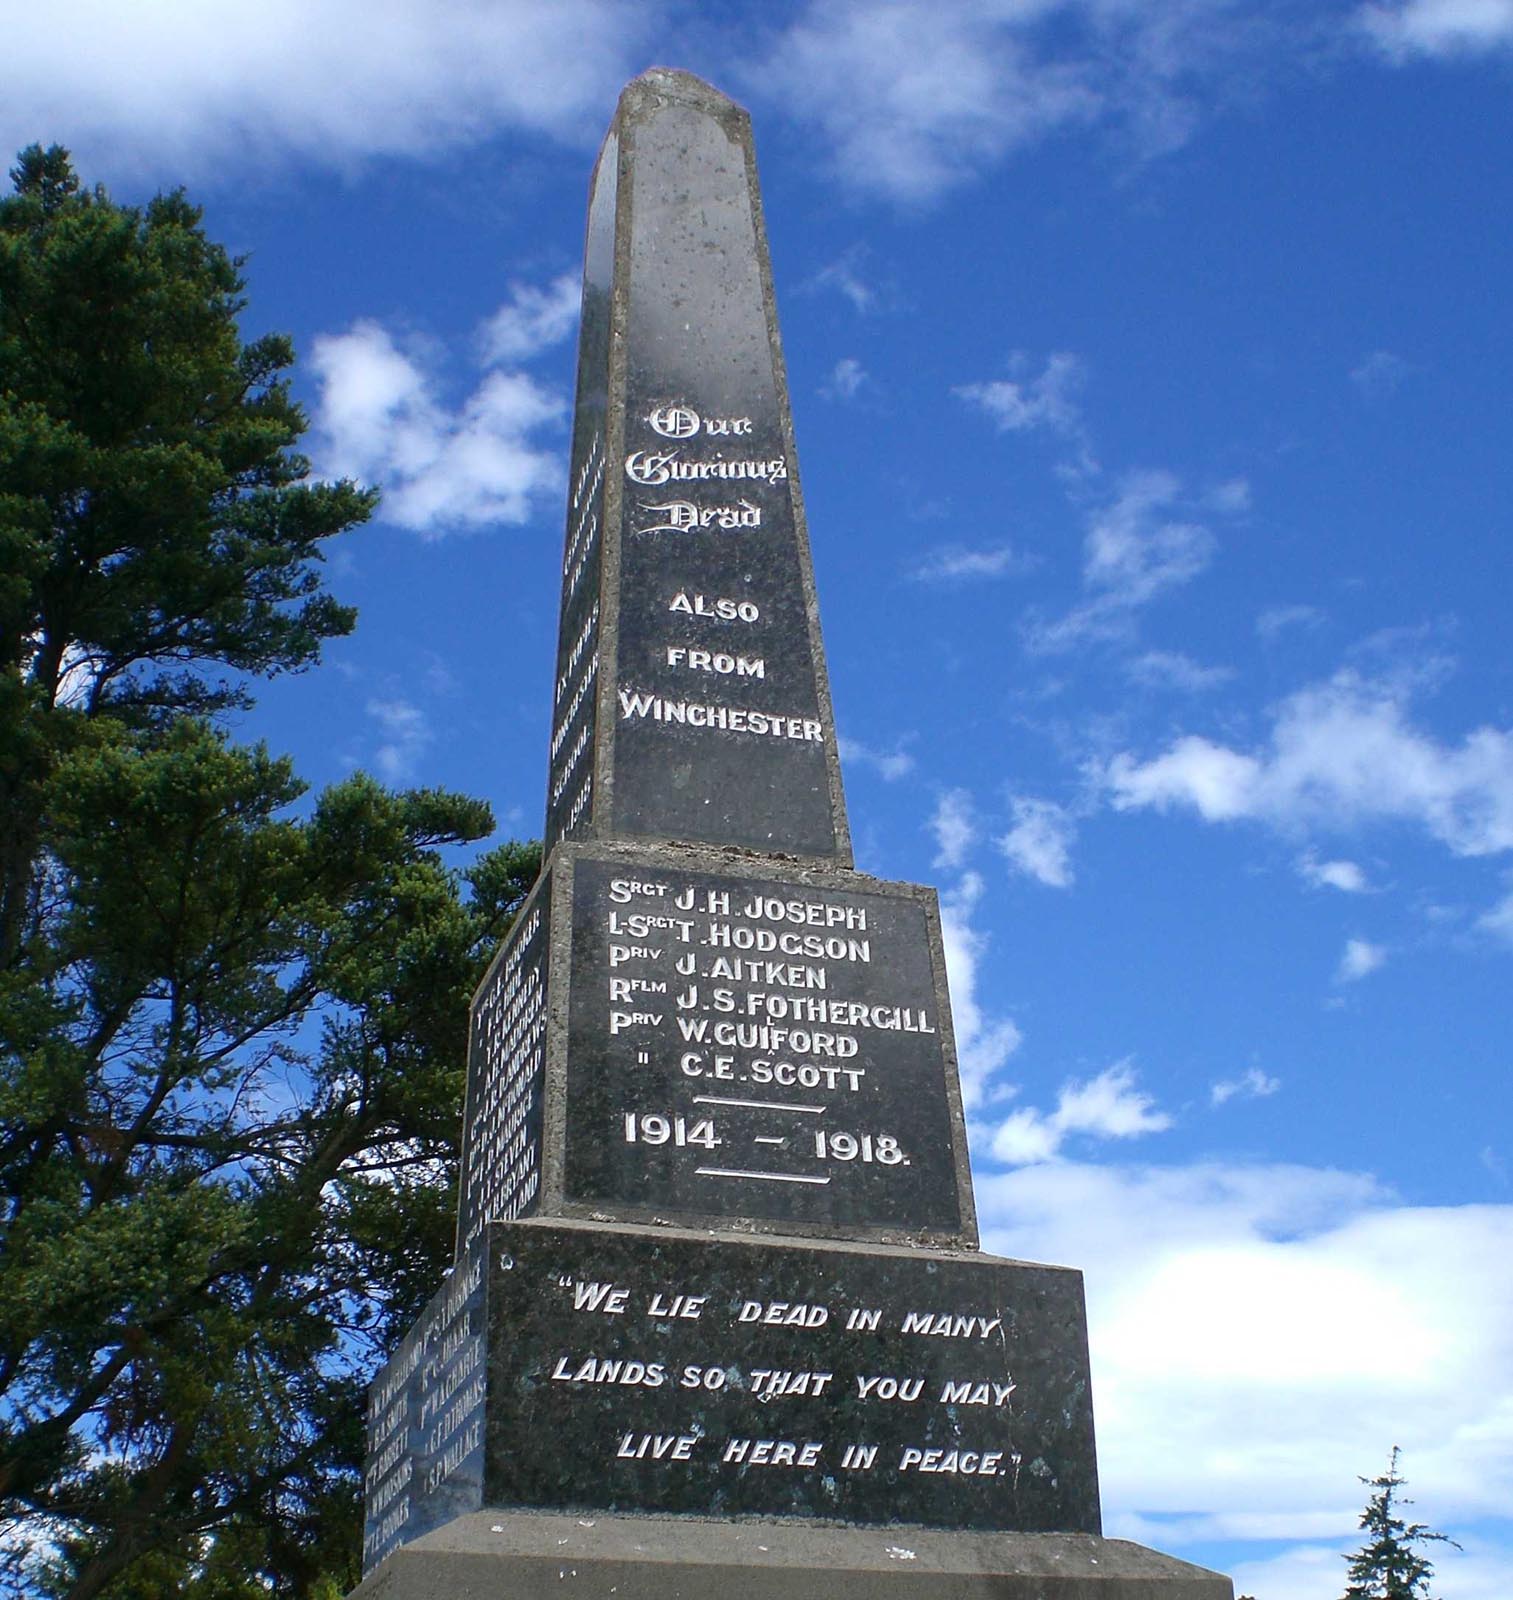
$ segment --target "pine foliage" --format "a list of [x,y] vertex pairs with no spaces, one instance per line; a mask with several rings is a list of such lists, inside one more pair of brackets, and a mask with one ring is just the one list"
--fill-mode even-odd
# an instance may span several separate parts
[[1405,1482],[1398,1472],[1399,1448],[1393,1447],[1387,1471],[1376,1478],[1359,1480],[1373,1490],[1358,1524],[1369,1536],[1367,1542],[1348,1560],[1348,1585],[1342,1600],[1430,1600],[1428,1586],[1433,1573],[1432,1563],[1416,1547],[1435,1542],[1454,1544],[1447,1536],[1419,1523],[1407,1523],[1398,1513],[1398,1506],[1412,1503],[1397,1494]]
[[219,713],[246,702],[255,679],[308,666],[354,619],[322,585],[321,544],[367,520],[375,496],[351,483],[312,483],[296,447],[306,422],[288,392],[289,342],[276,336],[241,342],[242,266],[204,235],[199,212],[177,193],[133,209],[81,185],[61,149],[23,151],[0,209],[0,1529],[0,1591],[67,1600],[240,1600],[339,1596],[356,1581],[364,1377],[437,1286],[450,1250],[467,997],[538,868],[534,847],[506,844],[459,871],[444,853],[491,831],[486,804],[440,791],[389,792],[362,774],[311,798],[287,761],[229,738]]

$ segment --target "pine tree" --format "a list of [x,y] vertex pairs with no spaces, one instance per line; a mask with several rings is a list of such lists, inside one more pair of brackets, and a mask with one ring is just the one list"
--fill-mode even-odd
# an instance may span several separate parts
[[1358,1525],[1371,1536],[1365,1546],[1347,1559],[1349,1583],[1342,1600],[1429,1600],[1428,1585],[1434,1571],[1431,1563],[1414,1547],[1431,1542],[1455,1543],[1451,1539],[1423,1524],[1407,1524],[1397,1513],[1397,1506],[1412,1503],[1397,1495],[1406,1480],[1398,1474],[1399,1447],[1393,1446],[1387,1472],[1375,1478],[1359,1480],[1373,1490]]
[[468,995],[537,872],[535,847],[503,845],[460,872],[442,853],[491,831],[485,803],[432,790],[393,794],[361,774],[309,800],[288,761],[232,741],[218,719],[258,678],[307,666],[354,620],[321,586],[321,543],[366,521],[375,496],[349,483],[312,483],[295,448],[306,422],[287,391],[288,341],[241,342],[242,274],[177,193],[136,210],[81,187],[64,151],[25,150],[0,208],[0,1527],[0,1592],[65,1600],[310,1600],[343,1594],[357,1579],[364,1377],[438,1284],[449,1254]]

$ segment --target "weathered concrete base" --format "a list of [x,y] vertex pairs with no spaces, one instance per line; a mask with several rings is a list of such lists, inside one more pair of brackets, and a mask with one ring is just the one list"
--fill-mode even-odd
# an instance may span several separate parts
[[863,1529],[809,1524],[650,1517],[592,1517],[483,1511],[458,1518],[392,1553],[353,1591],[350,1600],[562,1600],[575,1596],[602,1600],[946,1600],[1234,1600],[1230,1579],[1132,1543],[1086,1535],[946,1532],[916,1528]]

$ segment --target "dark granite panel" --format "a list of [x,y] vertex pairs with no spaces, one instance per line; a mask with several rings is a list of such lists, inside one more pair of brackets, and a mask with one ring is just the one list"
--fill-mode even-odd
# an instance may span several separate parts
[[846,849],[833,804],[834,731],[822,682],[811,575],[797,516],[790,426],[775,364],[777,337],[750,182],[749,128],[740,113],[642,93],[622,113],[628,176],[629,243],[624,262],[625,379],[620,494],[618,628],[611,828],[617,834],[737,845],[833,857]]
[[491,1325],[485,1495],[488,1505],[597,1511],[786,1516],[985,1530],[1099,1532],[1099,1514],[1080,1274],[990,1259],[537,1222],[493,1226],[489,1244]]
[[463,1123],[457,1237],[459,1258],[473,1247],[487,1221],[528,1216],[539,1204],[542,1172],[551,890],[551,871],[542,874],[481,985],[471,1008],[467,1089]]
[[580,858],[574,867],[566,1120],[566,1199],[577,1203],[644,1207],[659,1212],[952,1233],[961,1228],[957,1121],[949,1091],[940,996],[923,896],[867,892],[851,882],[792,881],[610,859]]
[[475,1250],[457,1268],[369,1388],[364,1500],[363,1570],[367,1571],[396,1547],[482,1504],[484,1414],[486,1391],[485,1305],[486,1283],[484,1255]]
[[596,715],[601,657],[601,575],[603,567],[611,301],[618,181],[618,140],[613,130],[605,141],[593,179],[587,223],[574,426],[562,575],[561,619],[554,686],[545,839],[548,852],[561,837],[588,830],[594,818]]

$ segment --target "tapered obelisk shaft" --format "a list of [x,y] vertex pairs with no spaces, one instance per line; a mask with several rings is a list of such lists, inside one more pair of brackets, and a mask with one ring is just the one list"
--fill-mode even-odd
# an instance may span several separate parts
[[548,849],[561,838],[666,840],[733,846],[850,864],[849,840],[748,118],[732,101],[686,73],[655,69],[627,87],[596,167],[590,206],[546,826]]

